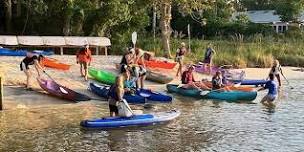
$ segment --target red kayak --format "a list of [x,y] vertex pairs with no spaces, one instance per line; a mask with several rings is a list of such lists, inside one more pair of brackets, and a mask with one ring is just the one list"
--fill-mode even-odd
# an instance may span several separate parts
[[76,102],[82,101],[86,101],[91,100],[91,98],[83,94],[81,94],[70,89],[61,85],[57,84],[55,81],[51,80],[46,80],[39,78],[37,78],[39,84],[41,88],[50,94],[50,95],[64,99]]
[[173,69],[177,63],[175,62],[162,61],[156,60],[148,60],[150,61],[145,60],[144,62],[147,67],[154,68],[158,68],[169,69]]
[[49,58],[44,58],[41,62],[42,65],[46,67],[57,69],[62,70],[69,70],[69,69],[71,65],[66,64],[62,63],[61,64],[58,60]]

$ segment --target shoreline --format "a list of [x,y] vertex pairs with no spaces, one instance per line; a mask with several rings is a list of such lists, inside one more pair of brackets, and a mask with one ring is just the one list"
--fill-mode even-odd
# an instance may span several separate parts
[[[46,94],[39,86],[34,77],[37,77],[36,73],[32,67],[30,72],[34,73],[32,80],[31,78],[32,86],[35,91],[26,91],[23,87],[25,83],[26,77],[23,72],[19,70],[19,65],[23,57],[16,57],[0,56],[0,75],[4,76],[4,94],[3,109],[6,110],[22,108],[48,107],[56,105],[69,104],[76,104],[61,99],[55,98]],[[103,99],[93,94],[87,90],[87,85],[90,80],[87,82],[80,76],[79,71],[79,65],[76,64],[75,57],[74,55],[54,55],[50,58],[55,58],[64,63],[70,64],[72,65],[69,71],[61,71],[47,68],[46,70],[50,76],[59,83],[78,92],[86,94],[94,98]],[[106,70],[117,73],[117,71],[115,68],[115,63],[120,63],[121,56],[93,56],[92,67]],[[269,68],[246,68],[245,71],[247,79],[265,79],[269,71]],[[282,67],[284,75],[286,76],[288,80],[304,80],[304,72],[296,71],[301,68],[293,67]],[[148,81],[146,81],[146,87],[159,91],[165,92],[166,88],[166,84],[160,84]],[[206,75],[195,73],[195,77],[198,81],[204,78],[210,79],[212,77]],[[177,67],[175,67],[174,71],[161,70],[159,71],[164,72],[174,77]],[[179,78],[175,78],[171,83],[179,83]],[[285,80],[282,77],[283,85]],[[83,103],[77,103],[78,105]]]

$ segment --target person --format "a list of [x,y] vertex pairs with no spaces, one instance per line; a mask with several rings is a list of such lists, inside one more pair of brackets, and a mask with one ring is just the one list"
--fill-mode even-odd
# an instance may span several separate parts
[[144,61],[144,51],[138,48],[135,48],[135,50],[134,63],[138,65],[139,66],[134,66],[133,69],[134,72],[136,77],[138,78],[136,82],[136,88],[144,88],[144,82],[146,78],[146,74],[147,72],[146,67]]
[[[135,50],[132,48],[128,48],[127,47],[126,52],[122,57],[120,64],[120,67],[126,66],[124,65],[130,65],[134,63]],[[123,68],[119,68],[121,69]]]
[[31,73],[29,67],[29,65],[34,65],[35,68],[37,72],[39,77],[40,77],[40,71],[43,71],[45,74],[45,70],[44,72],[42,65],[41,66],[40,62],[44,57],[41,55],[38,56],[33,54],[29,52],[28,52],[26,57],[21,61],[20,66],[20,70],[24,72],[27,78],[26,83],[26,89],[28,90],[32,90],[31,86],[30,88],[30,83]]
[[223,82],[222,84],[221,72],[219,71],[218,70],[212,78],[212,89],[215,90],[222,89],[220,88],[224,87]]
[[276,75],[273,74],[269,74],[269,79],[270,79],[263,88],[259,89],[258,91],[259,91],[263,90],[268,89],[268,94],[262,98],[261,103],[266,106],[270,108],[274,108],[275,106],[274,101],[277,97],[278,92],[278,88],[277,84],[274,80],[274,76]]
[[179,65],[176,75],[178,77],[180,75],[182,75],[182,71],[184,56],[187,52],[186,45],[183,41],[181,44],[181,47],[178,49],[177,50],[175,59],[175,63],[176,61]]
[[83,49],[82,47],[78,53],[77,51],[76,58],[77,65],[79,62],[80,66],[80,70],[81,76],[85,78],[85,81],[89,80],[88,79],[88,66],[90,66],[92,59],[91,51],[90,51],[88,43]]
[[284,78],[284,75],[280,64],[278,60],[274,60],[273,65],[269,73],[270,74],[272,74],[276,77],[279,84],[279,86],[280,88],[282,84],[281,83],[280,73]]
[[145,82],[147,72],[146,69],[141,66],[134,64],[132,64],[131,66],[130,64],[132,75],[133,76],[135,81],[136,81],[136,89],[140,88],[143,89],[144,87],[144,80]]
[[130,78],[130,71],[129,67],[125,65],[126,66],[122,66],[121,69],[122,73],[117,76],[115,82],[110,88],[108,94],[109,100],[108,98],[110,114],[111,117],[116,116],[118,116],[118,106],[117,108],[118,103],[123,101],[123,97],[125,93],[125,92],[129,91],[129,88],[125,88],[125,81],[129,80]]
[[196,82],[194,78],[193,72],[194,70],[194,66],[192,65],[190,65],[187,70],[183,72],[181,77],[181,81],[183,85],[182,87],[185,88],[192,88],[201,90],[199,86],[194,82]]
[[203,61],[204,65],[204,69],[206,69],[207,65],[208,67],[209,74],[213,73],[212,72],[212,63],[213,55],[216,54],[216,53],[212,47],[212,45],[213,44],[209,43],[205,53],[204,59]]

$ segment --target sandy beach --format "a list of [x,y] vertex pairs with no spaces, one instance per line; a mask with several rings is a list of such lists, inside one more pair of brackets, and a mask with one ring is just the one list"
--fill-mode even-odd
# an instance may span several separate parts
[[[37,76],[34,68],[32,66],[31,70],[34,75],[31,81],[33,85],[34,91],[26,91],[24,88],[26,77],[22,71],[20,71],[19,65],[23,57],[8,57],[0,56],[0,73],[4,78],[4,99],[3,106],[4,104],[4,109],[25,108],[53,106],[64,104],[73,104],[73,103],[66,101],[47,95],[39,86],[35,78]],[[51,77],[59,83],[72,89],[77,91],[88,95],[94,98],[100,98],[87,90],[88,84],[80,75],[79,70],[79,65],[76,64],[75,60],[75,56],[68,55],[58,56],[60,55],[55,55],[50,58],[54,58],[64,63],[71,64],[71,69],[68,71],[63,71],[47,68],[46,71]],[[120,56],[93,56],[93,61],[91,66],[99,69],[103,69],[117,73],[117,70],[115,70],[115,63],[120,63]],[[248,68],[244,69],[246,73],[246,78],[251,79],[265,79],[270,69],[254,68]],[[282,67],[283,71],[288,80],[297,79],[304,79],[304,72],[300,71],[299,68],[293,67]],[[165,85],[154,83],[146,80],[146,87],[149,88],[160,91],[165,91]],[[195,76],[198,80],[204,78],[210,79],[210,76],[208,76],[196,73]],[[176,75],[175,74],[175,70],[170,72],[166,70],[161,71],[162,73],[166,73],[172,76]],[[176,79],[170,83],[179,83],[179,78],[174,78]],[[42,77],[46,77],[45,75]]]

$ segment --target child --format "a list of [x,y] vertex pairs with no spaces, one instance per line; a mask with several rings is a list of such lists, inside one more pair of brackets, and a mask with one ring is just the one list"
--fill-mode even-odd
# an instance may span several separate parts
[[268,93],[261,101],[262,104],[268,107],[273,108],[275,107],[274,101],[277,97],[278,91],[277,87],[277,83],[274,80],[274,74],[269,74],[269,78],[270,80],[266,83],[265,87],[258,90],[259,91],[263,90],[268,89]]

